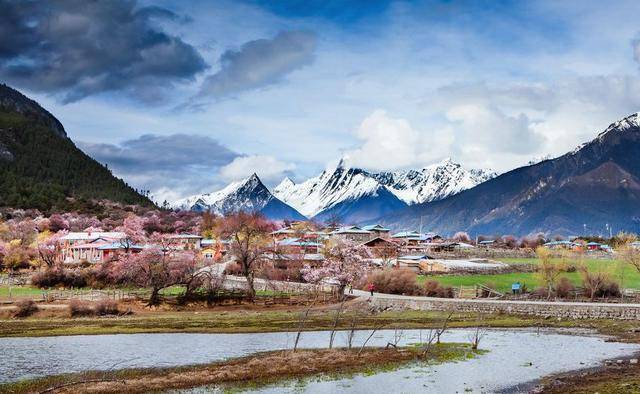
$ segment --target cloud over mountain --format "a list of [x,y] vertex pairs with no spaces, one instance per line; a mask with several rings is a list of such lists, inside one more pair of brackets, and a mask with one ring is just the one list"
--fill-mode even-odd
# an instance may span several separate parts
[[184,134],[160,135],[146,134],[138,137],[115,144],[79,142],[78,145],[87,153],[101,163],[107,163],[112,170],[118,175],[126,178],[130,183],[139,188],[149,189],[160,199],[174,199],[190,193],[196,193],[206,188],[210,188],[214,182],[215,170],[233,162],[240,155],[210,137]]

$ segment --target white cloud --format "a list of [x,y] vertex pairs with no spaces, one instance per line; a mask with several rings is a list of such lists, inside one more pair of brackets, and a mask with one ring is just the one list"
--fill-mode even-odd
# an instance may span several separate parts
[[232,162],[220,168],[219,172],[219,176],[226,181],[236,181],[250,176],[255,173],[260,177],[262,181],[267,183],[279,181],[289,172],[295,169],[294,164],[281,161],[271,156],[261,155],[253,155],[251,156],[244,156],[235,158]]
[[415,130],[406,119],[390,117],[384,110],[376,110],[362,121],[355,134],[357,138],[363,141],[361,147],[346,152],[345,156],[348,160],[350,165],[376,170],[390,170],[424,165],[439,159],[443,152],[446,152],[453,140],[447,136],[440,137],[435,133],[428,133]]

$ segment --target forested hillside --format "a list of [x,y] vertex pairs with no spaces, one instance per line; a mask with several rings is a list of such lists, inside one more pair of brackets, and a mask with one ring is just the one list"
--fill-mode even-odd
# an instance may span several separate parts
[[63,209],[70,204],[67,198],[82,199],[104,199],[129,204],[154,205],[149,199],[139,194],[122,180],[116,177],[105,167],[81,151],[67,136],[61,123],[36,103],[10,87],[0,84],[0,206],[7,206],[23,208],[37,208],[42,210]]

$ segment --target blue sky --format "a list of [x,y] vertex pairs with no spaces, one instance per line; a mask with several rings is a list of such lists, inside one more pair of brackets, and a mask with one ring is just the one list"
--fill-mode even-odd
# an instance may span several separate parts
[[637,20],[640,4],[634,1],[613,1],[605,5],[598,1],[250,1],[112,1],[88,5],[83,1],[58,3],[0,1],[0,79],[34,97],[62,121],[72,139],[87,152],[139,188],[151,189],[156,198],[171,200],[191,194],[211,191],[256,171],[269,186],[287,175],[297,181],[313,175],[345,155],[351,164],[373,170],[416,169],[448,157],[469,167],[488,167],[502,172],[546,155],[559,155],[590,139],[614,120],[640,110],[640,25]]

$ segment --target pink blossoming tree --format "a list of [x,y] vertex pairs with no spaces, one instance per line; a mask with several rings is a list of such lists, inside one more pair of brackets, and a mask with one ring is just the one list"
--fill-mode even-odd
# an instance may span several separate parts
[[194,273],[197,268],[196,256],[192,252],[184,251],[176,251],[159,247],[146,249],[139,253],[122,254],[118,260],[111,267],[113,278],[116,282],[125,283],[141,287],[151,288],[151,293],[148,304],[157,306],[160,302],[160,291],[168,287],[185,283]]
[[373,257],[369,249],[363,245],[359,245],[346,241],[336,241],[325,248],[325,259],[323,263],[320,267],[313,267],[306,265],[301,271],[305,280],[310,283],[318,283],[324,280],[334,284],[338,287],[338,293],[342,298],[346,286],[353,283],[362,277],[366,272],[370,264]]
[[145,243],[147,240],[147,235],[144,229],[144,219],[135,215],[131,215],[124,219],[122,226],[117,227],[114,231],[122,232],[125,236],[119,241],[125,253],[128,253],[134,245]]

